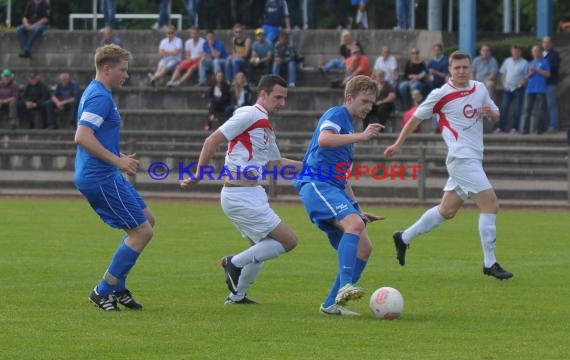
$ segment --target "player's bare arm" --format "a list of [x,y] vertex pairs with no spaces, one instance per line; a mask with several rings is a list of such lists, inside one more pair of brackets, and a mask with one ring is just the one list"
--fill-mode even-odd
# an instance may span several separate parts
[[139,161],[132,156],[117,156],[105,148],[96,138],[92,129],[86,126],[80,125],[77,129],[74,140],[76,144],[79,144],[92,154],[101,160],[114,166],[123,172],[125,172],[129,175],[134,175],[139,167]]
[[416,127],[420,124],[421,120],[413,116],[410,120],[404,127],[401,131],[399,136],[395,143],[388,147],[384,152],[385,158],[391,158],[394,154],[398,152],[400,148],[403,144],[408,136],[414,131]]
[[367,141],[378,136],[381,130],[384,126],[380,124],[373,123],[368,126],[364,131],[360,133],[350,134],[338,134],[332,131],[328,130],[321,131],[319,136],[318,143],[319,146],[324,148],[331,147],[338,147],[346,145],[360,142]]
[[183,189],[187,189],[194,185],[199,183],[201,178],[201,170],[204,166],[208,165],[210,161],[214,155],[216,150],[218,146],[228,141],[219,129],[206,138],[204,142],[199,158],[197,166],[197,170],[193,178],[184,179],[180,181],[180,185]]

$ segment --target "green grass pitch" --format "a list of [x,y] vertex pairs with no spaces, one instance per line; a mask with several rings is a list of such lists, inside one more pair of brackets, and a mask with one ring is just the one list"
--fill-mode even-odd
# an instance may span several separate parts
[[[123,233],[103,224],[83,200],[65,200],[0,199],[0,359],[481,359],[570,359],[570,263],[568,247],[568,212],[502,211],[498,218],[497,256],[501,263],[516,276],[511,280],[502,282],[482,275],[476,211],[464,209],[456,218],[412,242],[405,268],[397,264],[390,233],[410,224],[423,212],[422,208],[398,208],[370,209],[387,217],[385,221],[369,225],[368,230],[375,249],[360,284],[368,291],[365,299],[350,306],[363,314],[358,318],[326,317],[318,313],[318,307],[326,295],[335,273],[336,256],[324,236],[309,222],[302,207],[293,205],[275,205],[276,212],[299,234],[300,244],[294,251],[266,264],[258,280],[248,295],[262,304],[253,306],[225,306],[222,301],[227,294],[222,271],[218,265],[220,257],[240,251],[247,245],[216,204],[151,201],[150,206],[158,220],[153,240],[130,275],[128,285],[145,309],[141,312],[103,313],[90,304],[87,296],[104,271]],[[368,310],[368,296],[379,286],[393,286],[402,292],[406,302],[403,318],[393,321],[377,321]]]

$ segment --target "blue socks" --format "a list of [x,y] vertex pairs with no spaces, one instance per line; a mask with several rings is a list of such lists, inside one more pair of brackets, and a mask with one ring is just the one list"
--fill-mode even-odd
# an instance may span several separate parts
[[359,239],[359,235],[354,234],[350,233],[344,233],[340,241],[338,248],[339,281],[339,285],[341,288],[347,284],[352,282],[354,271],[355,262],[356,258]]
[[126,275],[136,262],[140,254],[129,247],[128,247],[123,240],[116,251],[107,271],[108,273],[120,281],[116,284],[111,284],[104,279],[101,280],[96,289],[96,292],[100,295],[110,295],[113,291],[126,289],[125,288]]
[[[323,307],[328,307],[335,303],[335,299],[337,294],[340,287],[339,274],[337,276],[328,296],[323,304]],[[353,278],[351,283],[356,284],[360,278],[365,267],[368,261],[357,258],[355,263],[354,272]]]
[[[338,256],[338,273],[327,298],[323,304],[324,307],[328,307],[334,304],[337,293],[340,288],[348,283],[355,284],[359,279],[368,261],[357,258],[358,243],[360,238],[359,235],[349,233],[345,233],[340,237],[340,241],[337,241],[339,233],[334,234],[329,234],[329,240],[334,247],[337,248]],[[337,244],[338,248],[334,246]]]

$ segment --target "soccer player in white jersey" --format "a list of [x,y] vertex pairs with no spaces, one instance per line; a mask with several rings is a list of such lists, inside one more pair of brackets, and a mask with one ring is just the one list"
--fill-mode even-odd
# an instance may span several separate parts
[[412,239],[416,236],[430,231],[446,220],[453,218],[466,200],[470,197],[480,209],[479,230],[484,258],[483,273],[501,280],[513,277],[512,273],[502,268],[495,258],[496,230],[496,216],[499,207],[497,197],[482,167],[483,151],[483,117],[496,122],[499,118],[499,109],[491,99],[484,84],[470,79],[471,75],[471,57],[464,52],[456,51],[450,55],[449,64],[450,80],[440,88],[433,90],[424,102],[419,106],[411,120],[405,125],[395,143],[387,148],[384,153],[385,157],[390,158],[398,151],[406,139],[422,120],[429,119],[436,114],[443,139],[449,148],[446,163],[449,175],[440,204],[426,211],[417,222],[402,232],[395,232],[393,236],[399,263],[404,267],[406,252]]
[[282,158],[276,143],[275,135],[268,116],[284,107],[287,95],[287,83],[283,78],[273,75],[266,75],[261,78],[258,85],[258,98],[255,105],[242,107],[236,110],[231,118],[229,119],[205,140],[194,176],[179,182],[182,188],[187,189],[201,180],[204,170],[213,156],[217,147],[223,143],[228,142],[228,148],[225,159],[224,169],[217,169],[229,174],[224,180],[224,186],[221,192],[221,203],[223,211],[234,224],[243,236],[248,238],[252,246],[236,255],[224,257],[222,261],[228,288],[231,292],[225,300],[225,304],[256,304],[253,300],[246,297],[246,292],[256,279],[265,261],[272,259],[295,248],[298,241],[297,236],[289,226],[283,222],[270,207],[266,193],[262,186],[258,185],[258,179],[262,178],[265,170],[280,173],[285,166],[293,171],[301,170],[302,162]]

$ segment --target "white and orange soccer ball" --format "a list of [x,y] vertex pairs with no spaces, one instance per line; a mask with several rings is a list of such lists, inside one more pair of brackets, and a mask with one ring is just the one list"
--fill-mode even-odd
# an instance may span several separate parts
[[391,320],[399,318],[404,309],[404,299],[401,293],[397,289],[390,287],[380,287],[372,295],[370,299],[369,306],[375,317],[385,320]]

